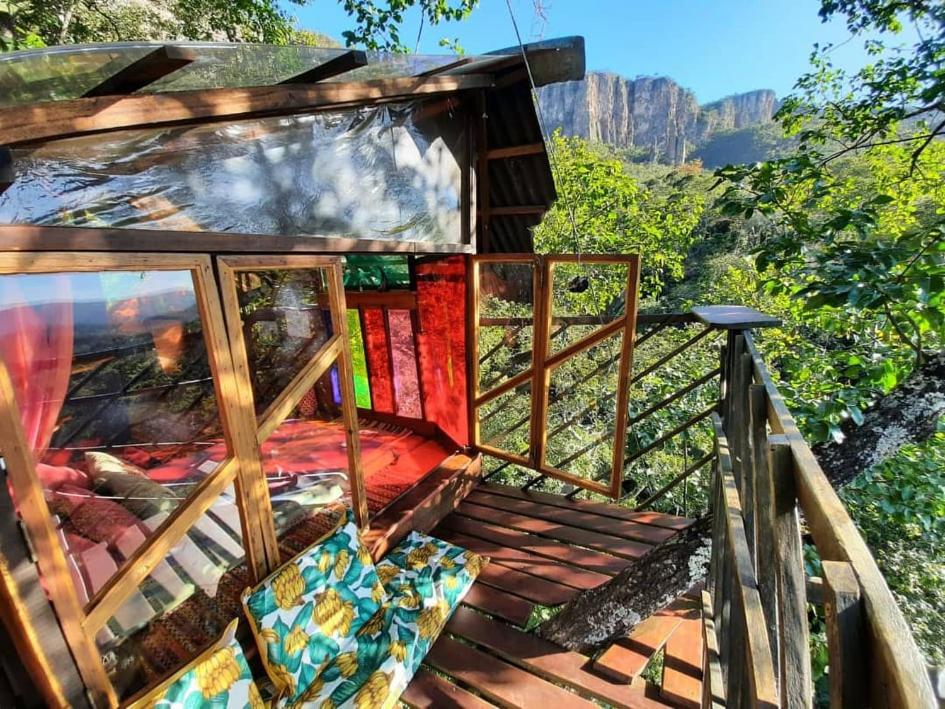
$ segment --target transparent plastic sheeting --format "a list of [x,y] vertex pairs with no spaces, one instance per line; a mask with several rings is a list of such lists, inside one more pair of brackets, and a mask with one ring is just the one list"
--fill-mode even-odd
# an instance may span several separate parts
[[0,223],[226,232],[269,235],[301,235],[441,243],[461,243],[461,180],[465,149],[464,125],[446,99],[429,99],[341,111],[213,124],[131,130],[48,142],[36,148],[13,150],[15,181],[0,197]]

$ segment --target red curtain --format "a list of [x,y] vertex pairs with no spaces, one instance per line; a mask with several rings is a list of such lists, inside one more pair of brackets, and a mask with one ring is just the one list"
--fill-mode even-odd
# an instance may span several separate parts
[[466,269],[464,256],[452,256],[445,258],[420,262],[416,265],[417,295],[420,330],[418,336],[420,371],[425,418],[436,424],[459,445],[468,445],[468,432],[465,343],[466,323]]
[[[68,277],[60,273],[46,276],[13,276],[0,278],[0,355],[10,375],[26,438],[36,461],[41,460],[49,445],[66,395],[71,374],[73,350],[73,307]],[[34,279],[30,292],[42,293],[51,301],[30,305],[18,285],[19,278]],[[40,278],[46,281],[43,288],[35,287]]]

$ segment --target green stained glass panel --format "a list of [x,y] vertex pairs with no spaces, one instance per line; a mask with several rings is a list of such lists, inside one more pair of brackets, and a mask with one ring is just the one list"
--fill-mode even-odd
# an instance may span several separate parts
[[362,408],[371,409],[371,396],[359,315],[357,309],[348,309],[347,313],[350,345],[353,365],[353,375],[356,405]]

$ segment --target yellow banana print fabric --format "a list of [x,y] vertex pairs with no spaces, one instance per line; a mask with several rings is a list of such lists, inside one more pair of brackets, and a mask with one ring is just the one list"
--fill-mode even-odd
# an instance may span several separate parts
[[340,654],[327,664],[316,680],[292,701],[282,703],[290,707],[322,708],[383,709],[395,706],[435,640],[486,562],[485,558],[427,535],[413,532],[376,567],[389,597],[381,611],[364,623],[355,637],[356,646]]
[[265,706],[252,676],[241,647],[235,637],[238,620],[234,619],[227,628],[220,640],[189,664],[143,696],[129,705],[129,709],[159,708],[164,709],[202,709],[206,707],[234,709],[261,709]]
[[351,511],[337,528],[287,563],[253,589],[243,591],[243,607],[253,627],[267,672],[281,698],[288,703],[300,702],[310,692],[326,666],[340,656],[355,651],[358,644],[356,635],[382,608],[386,595],[370,556],[361,543]]

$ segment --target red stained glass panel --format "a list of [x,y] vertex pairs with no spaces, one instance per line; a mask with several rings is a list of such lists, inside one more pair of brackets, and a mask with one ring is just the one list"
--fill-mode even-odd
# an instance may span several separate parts
[[455,256],[418,263],[416,268],[417,294],[420,328],[418,336],[420,371],[425,419],[436,424],[459,445],[468,445],[468,430],[465,351],[466,285],[466,264],[463,256]]
[[389,310],[388,315],[394,390],[396,401],[396,413],[401,416],[412,418],[422,418],[422,413],[416,355],[414,344],[414,330],[410,310]]
[[380,308],[364,308],[362,312],[364,343],[374,411],[386,413],[394,413],[394,386],[391,368],[391,362],[388,350],[388,338],[384,318],[384,311]]

